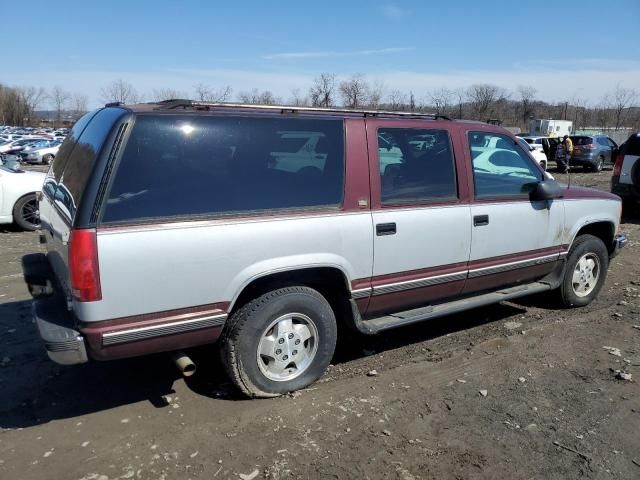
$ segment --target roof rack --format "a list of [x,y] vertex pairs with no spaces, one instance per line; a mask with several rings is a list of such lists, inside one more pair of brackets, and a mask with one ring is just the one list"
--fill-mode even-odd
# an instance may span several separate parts
[[282,114],[289,113],[307,112],[314,113],[343,114],[369,116],[393,116],[411,118],[423,118],[451,120],[448,116],[432,113],[406,112],[379,110],[336,108],[277,105],[268,105],[229,103],[205,102],[177,99],[172,99],[159,102],[155,110],[170,110],[180,108],[191,108],[199,110],[226,109],[246,109],[270,111],[278,111]]

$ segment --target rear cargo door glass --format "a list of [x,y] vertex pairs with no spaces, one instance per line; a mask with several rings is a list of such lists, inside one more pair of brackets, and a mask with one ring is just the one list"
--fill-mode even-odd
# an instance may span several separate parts
[[186,216],[235,214],[293,209],[341,206],[342,201],[344,170],[344,141],[343,122],[339,119],[292,118],[227,116],[139,115],[136,121],[121,158],[104,207],[103,223]]
[[65,163],[61,178],[58,182],[54,198],[55,203],[67,216],[72,221],[88,180],[93,170],[96,158],[112,128],[115,122],[124,114],[124,110],[116,108],[109,108],[100,111],[95,115],[84,129]]

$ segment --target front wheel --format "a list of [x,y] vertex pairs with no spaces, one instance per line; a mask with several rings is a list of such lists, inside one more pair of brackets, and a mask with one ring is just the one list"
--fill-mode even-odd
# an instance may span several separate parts
[[23,229],[29,231],[37,230],[40,226],[39,206],[36,194],[28,194],[19,199],[14,206],[13,211],[13,217],[16,224]]
[[609,258],[606,247],[600,239],[592,235],[585,234],[578,237],[574,242],[569,252],[563,280],[559,292],[562,303],[568,307],[584,306],[589,304],[598,294],[606,278]]
[[306,387],[318,379],[328,367],[334,352],[337,338],[337,328],[334,312],[324,297],[318,291],[302,286],[279,288],[249,302],[234,313],[225,327],[220,343],[220,350],[224,366],[231,380],[245,394],[251,397],[268,397],[280,395]]
[[43,164],[48,165],[53,161],[54,157],[52,154],[47,154],[43,156],[42,161]]

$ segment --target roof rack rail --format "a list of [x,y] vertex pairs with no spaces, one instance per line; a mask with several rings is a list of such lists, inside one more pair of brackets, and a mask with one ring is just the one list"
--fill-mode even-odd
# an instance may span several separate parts
[[124,103],[119,101],[114,101],[116,102],[109,102],[105,104],[105,108],[110,107],[116,107],[124,105]]
[[443,115],[431,113],[412,112],[379,110],[317,107],[277,105],[268,105],[214,102],[206,102],[187,100],[173,99],[160,102],[155,102],[159,105],[155,110],[166,110],[180,108],[191,108],[203,110],[222,109],[255,109],[267,111],[278,111],[283,114],[288,113],[309,112],[314,113],[343,114],[358,115],[375,117],[376,116],[394,116],[410,118],[422,118],[441,119],[451,121],[449,117]]

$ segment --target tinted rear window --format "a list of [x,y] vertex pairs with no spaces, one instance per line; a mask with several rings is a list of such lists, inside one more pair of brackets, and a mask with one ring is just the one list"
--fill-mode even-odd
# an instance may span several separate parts
[[68,215],[70,219],[74,218],[76,209],[80,202],[86,185],[95,163],[96,158],[112,128],[116,120],[124,114],[124,109],[105,109],[98,112],[90,121],[80,135],[65,163],[61,178],[57,183],[55,197],[55,201]]
[[294,119],[266,117],[163,116],[141,115],[137,119],[121,158],[104,209],[103,222],[122,222],[152,218],[197,215],[213,215],[341,205],[342,200],[344,169],[343,120],[327,119]]
[[90,112],[81,117],[74,125],[68,136],[64,140],[52,165],[49,176],[53,176],[56,182],[60,180],[66,161],[68,158],[82,132],[89,122],[98,111],[98,110]]
[[631,135],[627,141],[624,146],[624,154],[636,156],[640,156],[640,135]]

